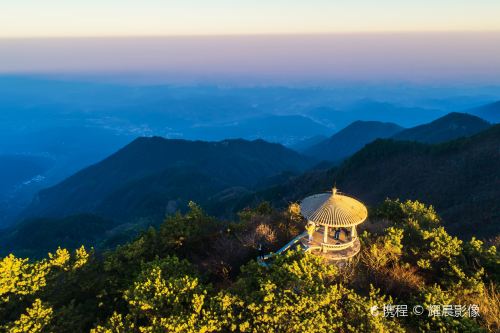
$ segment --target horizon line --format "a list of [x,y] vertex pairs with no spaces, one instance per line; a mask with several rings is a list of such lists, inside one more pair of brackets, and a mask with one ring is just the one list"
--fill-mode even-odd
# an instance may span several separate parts
[[0,36],[0,41],[5,40],[24,40],[47,39],[115,39],[138,38],[152,39],[153,38],[210,38],[233,37],[282,37],[305,36],[327,36],[350,35],[400,35],[409,34],[413,35],[424,34],[479,34],[500,33],[500,29],[489,29],[487,30],[401,30],[359,31],[345,31],[323,32],[278,32],[236,33],[228,33],[186,34],[149,34],[127,35],[120,34],[100,35],[63,35],[29,36]]

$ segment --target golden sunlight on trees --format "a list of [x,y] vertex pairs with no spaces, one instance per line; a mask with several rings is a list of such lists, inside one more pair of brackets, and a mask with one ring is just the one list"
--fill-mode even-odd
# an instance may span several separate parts
[[47,326],[52,318],[53,313],[52,308],[43,305],[40,299],[36,299],[32,305],[26,310],[26,314],[22,314],[19,319],[12,324],[6,327],[9,333],[34,333],[43,332],[45,327]]
[[[362,251],[353,260],[336,265],[299,249],[287,251],[275,257],[270,265],[262,266],[255,261],[256,251],[250,243],[261,242],[277,247],[292,233],[297,233],[302,222],[294,219],[291,211],[278,211],[267,204],[241,212],[239,221],[224,223],[208,216],[193,202],[188,213],[169,216],[161,226],[144,231],[134,241],[97,256],[81,247],[74,252],[59,248],[42,260],[29,260],[10,255],[0,260],[0,330],[8,332],[69,332],[119,333],[154,332],[283,332],[287,333],[304,332],[496,332],[500,329],[499,276],[499,256],[496,248],[474,238],[466,241],[448,234],[433,208],[416,201],[403,202],[388,200],[372,214],[372,228],[361,233]],[[430,316],[430,311],[435,306],[475,306],[480,316]],[[383,315],[384,305],[403,304],[410,310],[415,306],[422,306],[425,312],[418,316],[411,314],[401,317]],[[212,266],[221,263],[234,267],[233,274],[217,275]]]
[[[51,330],[46,328],[54,317],[52,306],[38,298],[46,288],[57,288],[57,282],[61,282],[65,275],[74,273],[88,262],[89,254],[82,246],[72,257],[68,250],[59,248],[55,253],[49,253],[47,258],[33,263],[26,259],[17,258],[11,254],[0,261],[0,310],[1,318],[19,314],[18,318],[2,326],[0,321],[0,327],[11,333],[30,332],[47,332]],[[21,304],[31,304],[31,305],[24,309]]]

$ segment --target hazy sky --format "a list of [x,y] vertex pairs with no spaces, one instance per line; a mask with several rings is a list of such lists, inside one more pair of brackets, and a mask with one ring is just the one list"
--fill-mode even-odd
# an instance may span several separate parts
[[431,83],[500,83],[500,33],[411,33],[351,34],[283,36],[172,37],[132,38],[24,39],[0,40],[0,73],[134,73],[155,76],[160,79],[224,79],[265,82],[315,82],[337,80],[372,80],[409,81]]
[[165,79],[230,79],[265,82],[276,82],[346,80],[389,80],[394,81],[500,83],[500,0],[227,0],[80,0],[0,0],[0,73],[140,73]]
[[500,0],[494,0],[238,0],[50,0],[0,0],[0,38],[52,36],[106,36],[238,34],[360,32],[389,31],[481,31],[500,30]]

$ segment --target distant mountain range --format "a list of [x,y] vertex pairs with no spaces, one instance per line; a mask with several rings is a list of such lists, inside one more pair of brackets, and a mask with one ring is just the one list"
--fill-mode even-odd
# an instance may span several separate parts
[[[500,231],[500,212],[498,202],[500,195],[500,125],[495,125],[473,136],[439,144],[427,144],[389,139],[379,139],[369,144],[337,167],[325,169],[313,169],[300,175],[280,177],[280,171],[288,169],[303,170],[309,166],[307,160],[281,146],[258,141],[250,142],[239,140],[214,143],[167,140],[159,138],[139,139],[99,164],[84,170],[56,186],[40,193],[38,202],[34,203],[28,212],[34,216],[74,214],[78,211],[91,210],[101,215],[114,216],[115,221],[90,214],[78,214],[66,217],[28,219],[0,233],[0,248],[31,256],[51,250],[58,244],[71,247],[77,244],[112,246],[121,243],[152,222],[129,219],[133,216],[148,215],[159,221],[166,212],[181,208],[180,201],[195,200],[208,209],[234,213],[248,206],[268,201],[281,208],[310,194],[329,190],[335,182],[339,189],[360,199],[372,207],[387,198],[413,199],[434,205],[450,231],[464,238],[474,235],[481,237],[495,237]],[[263,179],[272,174],[276,175],[265,189],[251,189],[257,178]],[[187,164],[201,160],[205,161],[197,170]],[[250,185],[250,188],[231,186],[223,182]],[[194,149],[195,154],[187,153],[187,149]],[[213,162],[221,158],[220,165]],[[209,154],[201,152],[206,149],[210,150]]]
[[108,156],[131,141],[133,137],[126,135],[118,135],[113,131],[96,127],[78,126],[68,126],[49,129],[40,129],[36,131],[23,131],[22,136],[14,136],[0,129],[0,229],[14,222],[16,217],[29,203],[35,194],[42,189],[56,184],[83,168]]
[[310,137],[290,146],[290,148],[301,153],[318,144],[323,141],[327,140],[329,138],[325,135],[317,135]]
[[299,200],[309,194],[329,190],[334,182],[340,190],[359,198],[370,205],[375,205],[387,198],[414,199],[434,205],[443,218],[450,231],[464,237],[475,235],[482,237],[493,237],[500,232],[500,212],[498,199],[500,195],[500,125],[495,125],[473,136],[435,145],[389,139],[381,139],[369,144],[344,162],[340,167],[308,172],[285,183],[251,195],[235,204],[236,210],[249,204],[267,200],[279,206],[284,206],[291,202]]
[[489,127],[489,123],[478,117],[471,114],[452,112],[429,123],[414,127],[405,129],[393,123],[386,123],[375,121],[356,121],[327,139],[313,145],[307,148],[302,151],[305,155],[312,156],[318,159],[339,162],[353,154],[367,144],[379,138],[393,138],[399,140],[413,141],[427,143],[439,143],[475,134]]
[[302,152],[306,155],[313,156],[317,159],[335,161],[340,161],[351,155],[360,149],[366,144],[378,138],[387,138],[392,136],[396,133],[401,131],[403,128],[393,123],[386,123],[375,121],[356,121],[327,139],[316,144]]
[[270,142],[280,143],[288,146],[296,144],[308,138],[331,133],[331,129],[307,117],[299,115],[269,115],[265,116],[259,116],[246,119],[217,125],[211,124],[202,126],[194,127],[187,131],[189,136],[197,138],[201,137],[210,141],[235,138],[240,138],[252,140],[257,139],[263,139]]
[[321,123],[326,124],[339,130],[357,120],[368,121],[391,122],[399,124],[405,127],[410,127],[430,121],[447,113],[446,111],[439,109],[420,107],[413,107],[401,106],[391,103],[364,98],[357,101],[340,109],[333,107],[321,107],[311,110],[308,114],[314,119]]
[[[65,236],[64,223],[78,223],[86,230],[84,242],[92,244],[110,239],[106,244],[120,244],[120,239],[184,207],[189,200],[199,203],[211,213],[229,217],[242,208],[266,200],[280,206],[284,206],[309,194],[327,190],[336,182],[340,189],[359,198],[370,205],[376,205],[386,198],[416,199],[435,205],[452,232],[464,236],[475,234],[486,237],[498,233],[500,185],[499,167],[500,125],[492,125],[472,115],[452,113],[425,125],[407,129],[394,124],[368,121],[357,121],[331,137],[319,143],[313,157],[307,157],[283,146],[263,141],[227,140],[215,142],[176,140],[153,137],[137,139],[104,160],[84,169],[54,186],[39,192],[31,204],[22,214],[23,222],[8,229],[0,237],[0,243],[12,249],[23,233],[30,233],[29,239],[45,234],[64,245],[79,241],[72,238],[80,229],[73,229],[71,236]],[[316,164],[324,156],[337,156],[345,160],[340,166],[332,167],[332,163]],[[98,235],[89,230],[103,221],[107,222]],[[440,142],[448,139],[456,139],[438,144],[429,144],[417,142]],[[42,250],[46,251],[50,244],[45,242]],[[54,226],[53,234],[47,233]]]
[[[213,212],[222,213],[230,211],[224,205],[260,189],[285,182],[292,177],[311,168],[320,160],[341,161],[376,139],[393,137],[394,139],[435,143],[473,134],[489,127],[488,123],[474,116],[460,113],[451,113],[428,124],[406,129],[395,124],[370,121],[356,121],[331,137],[306,150],[305,154],[312,157],[307,158],[278,144],[274,144],[263,141],[227,140],[217,142],[170,140],[157,137],[137,139],[106,159],[77,173],[56,185],[40,192],[21,216],[26,217],[61,217],[83,213],[95,213],[111,219],[129,220],[152,216],[161,217],[180,208],[190,199],[214,208]],[[322,170],[328,164],[315,168]]]
[[55,186],[41,191],[22,216],[27,217],[60,217],[80,213],[98,213],[113,219],[130,219],[143,216],[163,216],[174,211],[191,199],[202,203],[222,191],[243,191],[250,189],[269,178],[275,177],[285,172],[300,173],[313,165],[313,159],[305,159],[297,153],[278,144],[274,144],[263,141],[227,140],[216,142],[169,140],[158,137],[137,139],[106,159],[77,173]]
[[492,103],[465,111],[466,112],[475,115],[484,119],[492,123],[500,123],[500,101],[496,101],[498,102]]
[[[496,92],[470,93],[465,97],[454,88],[441,90],[430,86],[425,94],[420,87],[396,86],[380,84],[366,86],[336,85],[329,87],[226,86],[210,85],[155,85],[118,84],[108,81],[21,75],[1,75],[0,80],[0,156],[21,155],[34,158],[45,157],[50,161],[50,167],[18,179],[15,167],[0,175],[8,183],[16,182],[0,188],[0,229],[15,222],[15,218],[26,206],[40,189],[53,186],[81,169],[100,161],[136,138],[143,136],[157,136],[190,140],[216,141],[231,138],[243,138],[249,140],[260,138],[270,142],[276,142],[300,151],[317,142],[318,137],[327,136],[357,120],[392,122],[408,127],[434,119],[450,110],[466,108],[493,100]],[[25,162],[19,161],[19,170],[24,170]],[[26,185],[32,178],[37,180]]]
[[454,112],[440,118],[430,123],[403,130],[393,136],[394,139],[401,140],[416,141],[426,143],[440,143],[462,137],[470,136],[486,129],[491,125],[488,122],[476,116],[464,113],[460,113]]

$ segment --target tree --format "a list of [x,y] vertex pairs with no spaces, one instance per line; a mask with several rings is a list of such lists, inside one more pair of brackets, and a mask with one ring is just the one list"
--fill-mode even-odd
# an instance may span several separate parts
[[44,305],[40,299],[36,299],[30,307],[26,309],[26,314],[21,314],[20,318],[11,324],[6,325],[6,330],[10,333],[33,333],[50,332],[47,327],[52,319],[53,315],[53,311],[51,307]]

